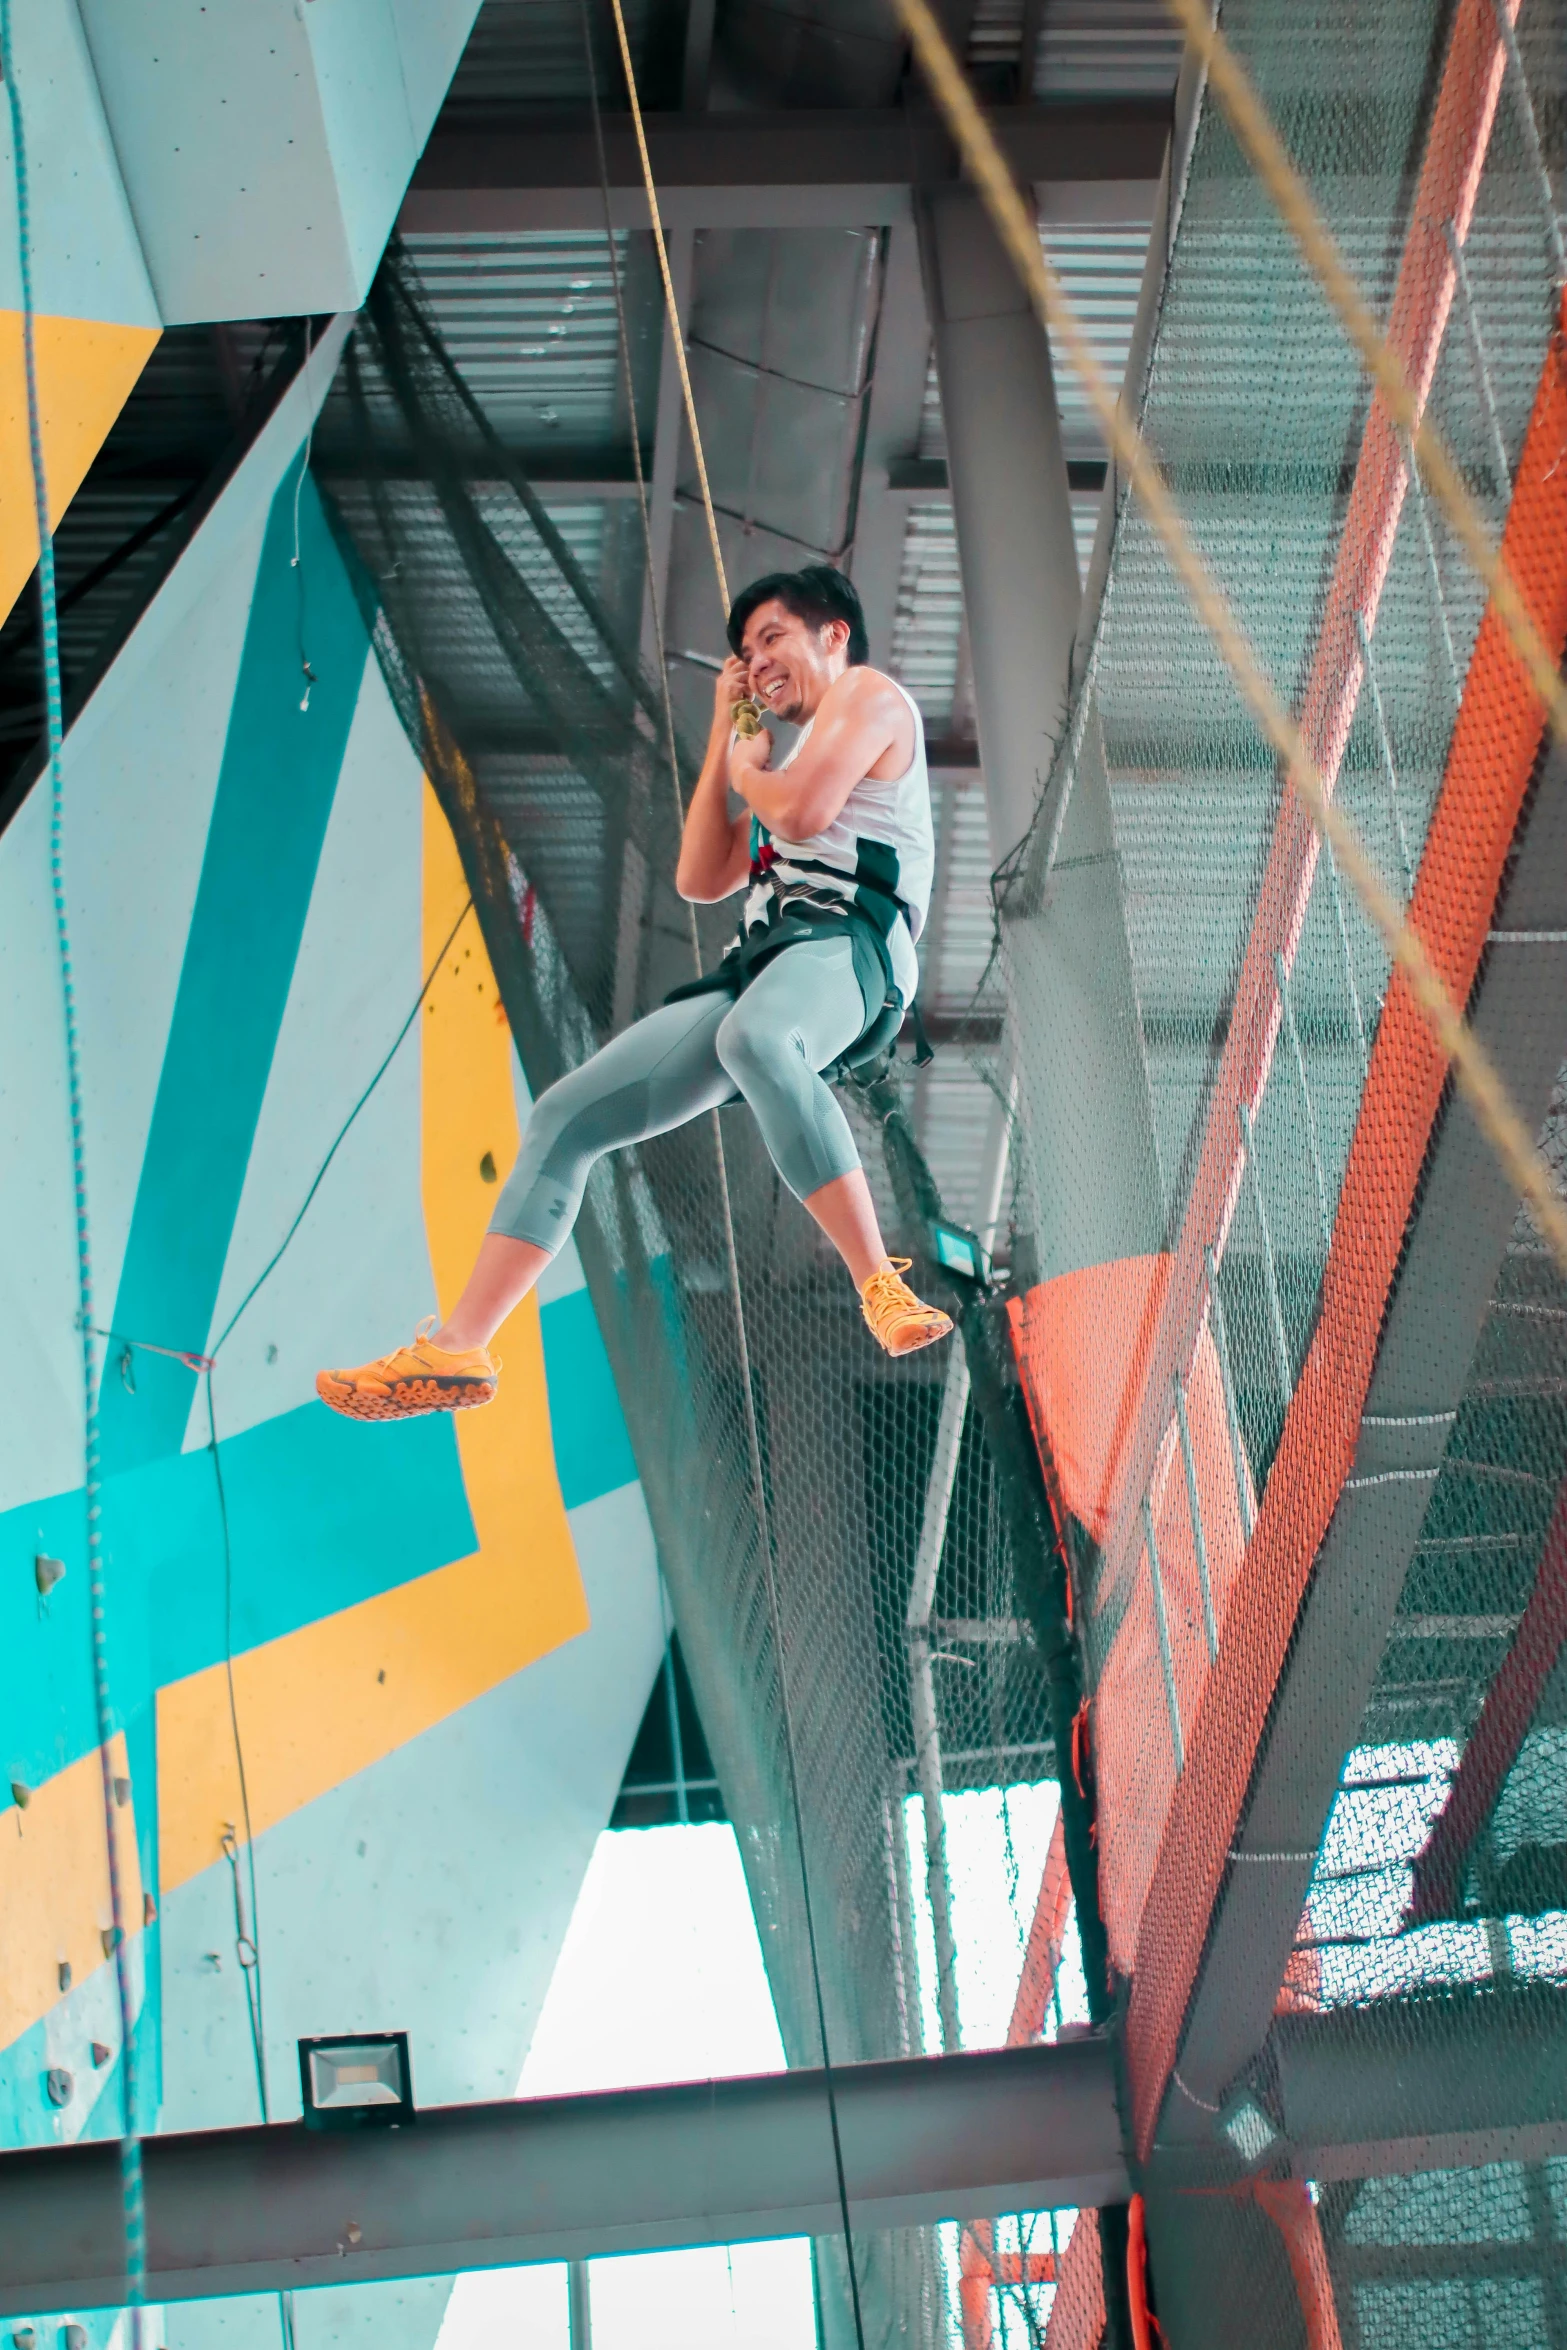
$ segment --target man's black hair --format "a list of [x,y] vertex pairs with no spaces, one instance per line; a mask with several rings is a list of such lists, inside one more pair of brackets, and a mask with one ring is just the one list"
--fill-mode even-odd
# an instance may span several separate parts
[[733,652],[740,654],[746,622],[762,604],[775,599],[810,627],[819,628],[839,619],[848,624],[847,661],[852,666],[868,662],[868,637],[860,599],[851,581],[833,565],[816,564],[794,572],[771,573],[753,582],[736,597],[728,617],[727,636]]

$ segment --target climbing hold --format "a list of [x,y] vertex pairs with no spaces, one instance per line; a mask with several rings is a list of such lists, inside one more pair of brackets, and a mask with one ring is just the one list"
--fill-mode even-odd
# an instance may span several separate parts
[[10,1790],[13,1801],[19,1810],[26,1810],[31,1800],[32,1790],[24,1781],[14,1779],[10,1783]]
[[479,1163],[480,1179],[487,1184],[494,1184],[498,1179],[496,1163],[492,1153],[486,1150]]
[[74,2092],[73,2075],[64,2067],[50,2067],[45,2074],[46,2093],[51,2104],[58,2108],[63,2107],[70,2103]]
[[157,1920],[158,1910],[153,1894],[149,1891],[144,1891],[143,1902],[143,1918],[144,1926],[150,1926]]
[[39,1595],[45,1598],[66,1575],[65,1562],[41,1552],[35,1555],[34,1563],[35,1581]]
[[94,2040],[91,2044],[91,2054],[95,2069],[102,2069],[109,2061],[113,2051],[107,2044]]
[[57,1973],[58,1987],[61,1993],[67,1992],[71,1987],[73,1979],[73,1972],[71,1964],[68,1960],[61,1960],[58,1965]]
[[37,2336],[34,2327],[24,2325],[14,2330],[10,2338],[14,2350],[37,2350]]
[[112,1781],[114,1797],[117,1806],[123,1808],[129,1803],[131,1795],[131,1782],[128,1777],[116,1776]]
[[362,2229],[356,2221],[350,2220],[345,2226],[345,2237],[348,2244],[355,2247],[362,2241]]
[[113,1956],[122,1938],[119,1928],[112,1926],[102,1929],[100,1938],[105,1958]]
[[85,2330],[81,2325],[71,2322],[62,2326],[60,2333],[60,2342],[63,2350],[88,2350],[88,2338]]

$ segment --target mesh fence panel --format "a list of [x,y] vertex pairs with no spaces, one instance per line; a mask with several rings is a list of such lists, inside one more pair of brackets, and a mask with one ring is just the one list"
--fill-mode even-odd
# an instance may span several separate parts
[[[1041,1277],[1013,1307],[1019,1355],[1065,1517],[1087,1624],[1102,1891],[1113,1964],[1127,1985],[1125,2055],[1160,2320],[1174,2344],[1563,2342],[1559,2194],[1567,1876],[1562,1866],[1563,1281],[1444,1075],[1378,936],[1291,802],[1135,501],[1125,499],[1068,740],[1002,899],[1006,973],[1036,1191],[1025,1204]],[[1141,396],[1143,428],[1201,550],[1388,884],[1424,935],[1562,1176],[1563,764],[1435,502],[1411,471],[1322,295],[1211,99],[1201,115]],[[1567,434],[1556,257],[1530,121],[1559,186],[1567,127],[1567,15],[1551,0],[1523,0],[1514,70],[1492,5],[1226,3],[1222,22],[1560,656],[1566,630],[1558,469]]]

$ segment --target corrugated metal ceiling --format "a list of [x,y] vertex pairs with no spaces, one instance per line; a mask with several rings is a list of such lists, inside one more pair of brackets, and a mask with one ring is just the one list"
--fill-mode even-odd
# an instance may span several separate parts
[[1183,42],[1162,0],[1052,0],[1044,11],[1033,79],[1035,97],[1068,99],[1115,96],[1164,96],[1173,92]]
[[[481,126],[485,119],[557,105],[586,106],[591,97],[580,0],[484,0],[442,110],[443,125]],[[622,0],[640,85],[654,44],[662,45],[672,12],[667,0]],[[593,39],[600,102],[617,108],[625,104],[624,86],[605,10],[595,12]]]
[[[629,440],[607,238],[602,232],[410,235],[406,242],[441,337],[456,366],[504,443],[524,457],[555,468],[569,457],[629,459]],[[646,236],[617,233],[616,244],[625,289],[644,436],[651,396],[646,384],[656,352],[657,309],[650,310]],[[332,449],[339,428],[334,404],[344,395],[338,386],[322,419],[323,448]]]

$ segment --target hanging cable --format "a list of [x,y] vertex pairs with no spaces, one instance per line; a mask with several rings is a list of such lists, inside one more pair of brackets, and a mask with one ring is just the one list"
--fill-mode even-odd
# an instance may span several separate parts
[[[688,428],[690,432],[723,614],[726,622],[731,602],[687,362],[676,297],[665,241],[621,0],[611,0],[624,74],[639,153],[652,230],[662,278],[669,328],[679,374]],[[596,124],[599,116],[596,76],[591,83]],[[599,135],[601,165],[603,157],[601,129]],[[605,178],[607,211],[607,172]]]
[[[864,2326],[808,1863],[781,1608],[767,1501],[726,1154],[718,1110],[710,1112],[730,1291],[733,1304],[750,1474],[771,1634],[777,1660],[788,1789],[799,1860],[803,1911],[857,2350],[865,2350]],[[616,248],[588,1],[579,0],[600,174],[606,233],[644,547],[648,596],[666,724],[670,769],[678,821],[685,818],[655,557],[636,412],[625,307]],[[685,353],[683,334],[666,251],[621,1],[612,0],[623,70],[635,126],[651,223],[660,263],[670,339],[674,347],[707,522],[715,574],[725,623],[731,604]],[[695,971],[700,975],[700,951],[695,906],[687,902]]]
[[298,1231],[340,1147],[384,1077],[424,1003],[445,955],[474,904],[470,895],[428,970],[420,991],[387,1052],[345,1120],[322,1161],[295,1216],[275,1252],[233,1312],[211,1351],[214,1360],[238,1323],[282,1259]]
[[[228,1705],[238,1781],[249,1896],[248,1914],[241,1882],[237,1825],[226,1828],[222,1850],[232,1872],[236,1930],[236,1958],[241,1970],[263,2125],[271,2119],[265,2048],[264,1997],[255,1848],[244,1746],[234,1677],[232,1537],[217,1426],[213,1379],[218,1355],[241,1318],[285,1256],[347,1135],[379,1086],[427,998],[440,967],[474,904],[470,895],[444,939],[397,1034],[334,1137],[280,1243],[227,1322],[209,1355],[166,1346],[85,1323],[91,1300],[84,1305],[83,1318],[90,1336],[100,1336],[121,1345],[123,1364],[139,1351],[178,1361],[203,1378],[223,1556],[224,1658]],[[295,2350],[292,2293],[278,2295],[283,2350]]]
[[119,2151],[126,2285],[134,2350],[143,2350],[146,2276],[145,2197],[138,2127],[133,1999],[116,1826],[113,1756],[114,1717],[109,1672],[103,1551],[98,1389],[81,1062],[63,856],[63,705],[52,537],[38,389],[29,202],[24,125],[12,45],[10,0],[0,0],[0,68],[8,98],[16,192],[28,435],[39,549],[38,588],[50,782],[50,883],[61,980],[72,1168],[84,1423],[83,1457],[92,1668],[121,2048],[123,2124]]
[[308,712],[311,692],[317,679],[308,656],[307,636],[306,580],[301,551],[301,502],[304,482],[310,468],[316,410],[310,395],[310,368],[313,344],[313,318],[305,319],[305,341],[303,375],[308,423],[295,484],[293,503],[293,549],[291,566],[296,576],[296,629],[299,663],[305,689],[299,707],[301,713]]

